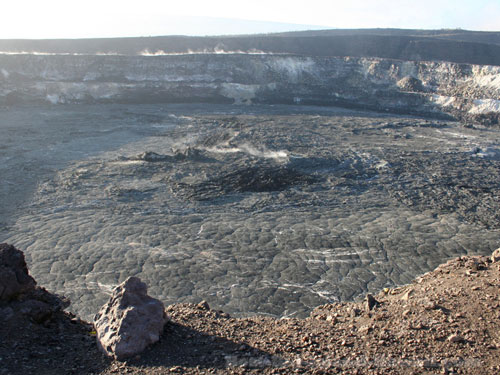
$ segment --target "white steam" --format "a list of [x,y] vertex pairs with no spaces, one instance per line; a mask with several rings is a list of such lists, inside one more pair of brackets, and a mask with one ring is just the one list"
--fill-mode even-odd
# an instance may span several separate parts
[[189,49],[185,52],[166,52],[162,50],[158,50],[154,52],[149,51],[148,49],[144,50],[139,54],[142,56],[171,56],[194,55],[215,54],[230,55],[234,54],[257,55],[272,55],[275,53],[270,53],[255,49],[251,49],[247,51],[237,50],[226,50],[218,46],[212,49],[194,50]]
[[[185,52],[166,52],[162,50],[157,50],[152,52],[147,49],[142,51],[137,55],[150,57],[159,56],[173,56],[214,54],[229,55],[241,54],[250,55],[280,55],[280,53],[271,53],[255,49],[251,49],[247,51],[237,50],[226,50],[218,46],[212,49],[194,50],[187,49],[189,50]],[[24,51],[0,51],[0,55],[23,55],[46,56],[125,56],[127,55],[114,52],[79,53],[59,52]]]
[[0,51],[0,55],[22,55],[45,56],[123,56],[117,53],[111,52],[96,52],[95,54],[85,53],[76,53],[54,52],[50,52],[30,51]]
[[243,153],[257,157],[269,159],[282,160],[280,161],[287,160],[289,156],[288,152],[284,150],[275,151],[271,151],[264,148],[259,149],[251,145],[247,144],[241,144],[240,146],[234,147],[223,148],[217,147],[206,148],[206,151],[217,153]]

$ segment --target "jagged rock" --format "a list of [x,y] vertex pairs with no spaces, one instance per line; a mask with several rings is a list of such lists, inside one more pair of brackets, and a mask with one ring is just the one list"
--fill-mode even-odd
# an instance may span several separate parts
[[7,301],[21,294],[34,290],[36,283],[34,279],[29,275],[23,252],[8,244],[2,243],[0,246],[0,301]]
[[495,263],[495,262],[499,262],[500,260],[500,248],[496,249],[492,254],[491,257],[491,261]]
[[372,294],[367,294],[365,300],[365,306],[367,311],[369,311],[373,309],[375,307],[379,305],[379,302],[374,298]]
[[202,301],[197,304],[197,308],[201,310],[210,310],[210,309],[209,305],[207,301],[204,300]]
[[149,345],[158,341],[166,320],[163,303],[147,295],[147,286],[138,277],[131,277],[114,289],[110,300],[101,309],[95,317],[94,322],[97,335],[97,344],[106,355],[121,360],[139,354]]
[[29,274],[25,261],[23,252],[8,244],[0,244],[0,301],[8,302],[8,306],[0,310],[0,315],[6,321],[15,316],[23,315],[36,323],[42,323],[50,320],[55,312],[69,305],[69,301],[62,297],[47,292],[44,288],[36,287],[36,282]]

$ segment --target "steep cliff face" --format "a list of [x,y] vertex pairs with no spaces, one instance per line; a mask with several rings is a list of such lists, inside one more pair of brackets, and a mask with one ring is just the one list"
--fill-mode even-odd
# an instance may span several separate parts
[[291,104],[334,105],[375,110],[435,116],[450,116],[463,120],[498,124],[500,109],[500,67],[439,62],[419,62],[372,58],[308,57],[292,55],[250,54],[195,54],[152,56],[48,55],[0,55],[0,103],[7,105],[22,103],[50,103],[55,104],[105,102],[135,103],[204,102],[247,104]]

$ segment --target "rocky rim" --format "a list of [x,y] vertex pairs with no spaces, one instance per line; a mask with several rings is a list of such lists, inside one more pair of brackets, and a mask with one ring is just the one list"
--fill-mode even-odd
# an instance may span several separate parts
[[347,302],[318,306],[307,319],[278,319],[261,316],[234,318],[224,312],[212,310],[206,303],[172,305],[166,308],[169,318],[160,341],[147,349],[143,354],[125,362],[112,361],[104,356],[97,348],[93,326],[60,309],[56,309],[44,319],[35,319],[26,308],[26,300],[42,299],[47,303],[49,294],[40,287],[11,301],[0,303],[0,374],[165,374],[176,373],[199,374],[241,374],[245,373],[284,374],[292,373],[329,374],[339,373],[360,374],[498,374],[500,370],[500,298],[500,253],[498,249],[491,257],[471,256],[456,258],[415,280],[412,284],[394,289],[387,289],[360,302]]

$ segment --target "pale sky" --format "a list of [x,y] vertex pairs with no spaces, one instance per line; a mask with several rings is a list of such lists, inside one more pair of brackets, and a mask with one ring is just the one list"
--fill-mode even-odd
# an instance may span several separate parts
[[171,1],[163,0],[4,0],[0,7],[0,39],[15,38],[72,38],[171,35],[212,35],[269,32],[318,28],[409,28],[430,29],[455,28],[500,31],[500,0],[308,0],[304,1],[282,0],[254,0],[250,1],[230,0],[177,0]]

